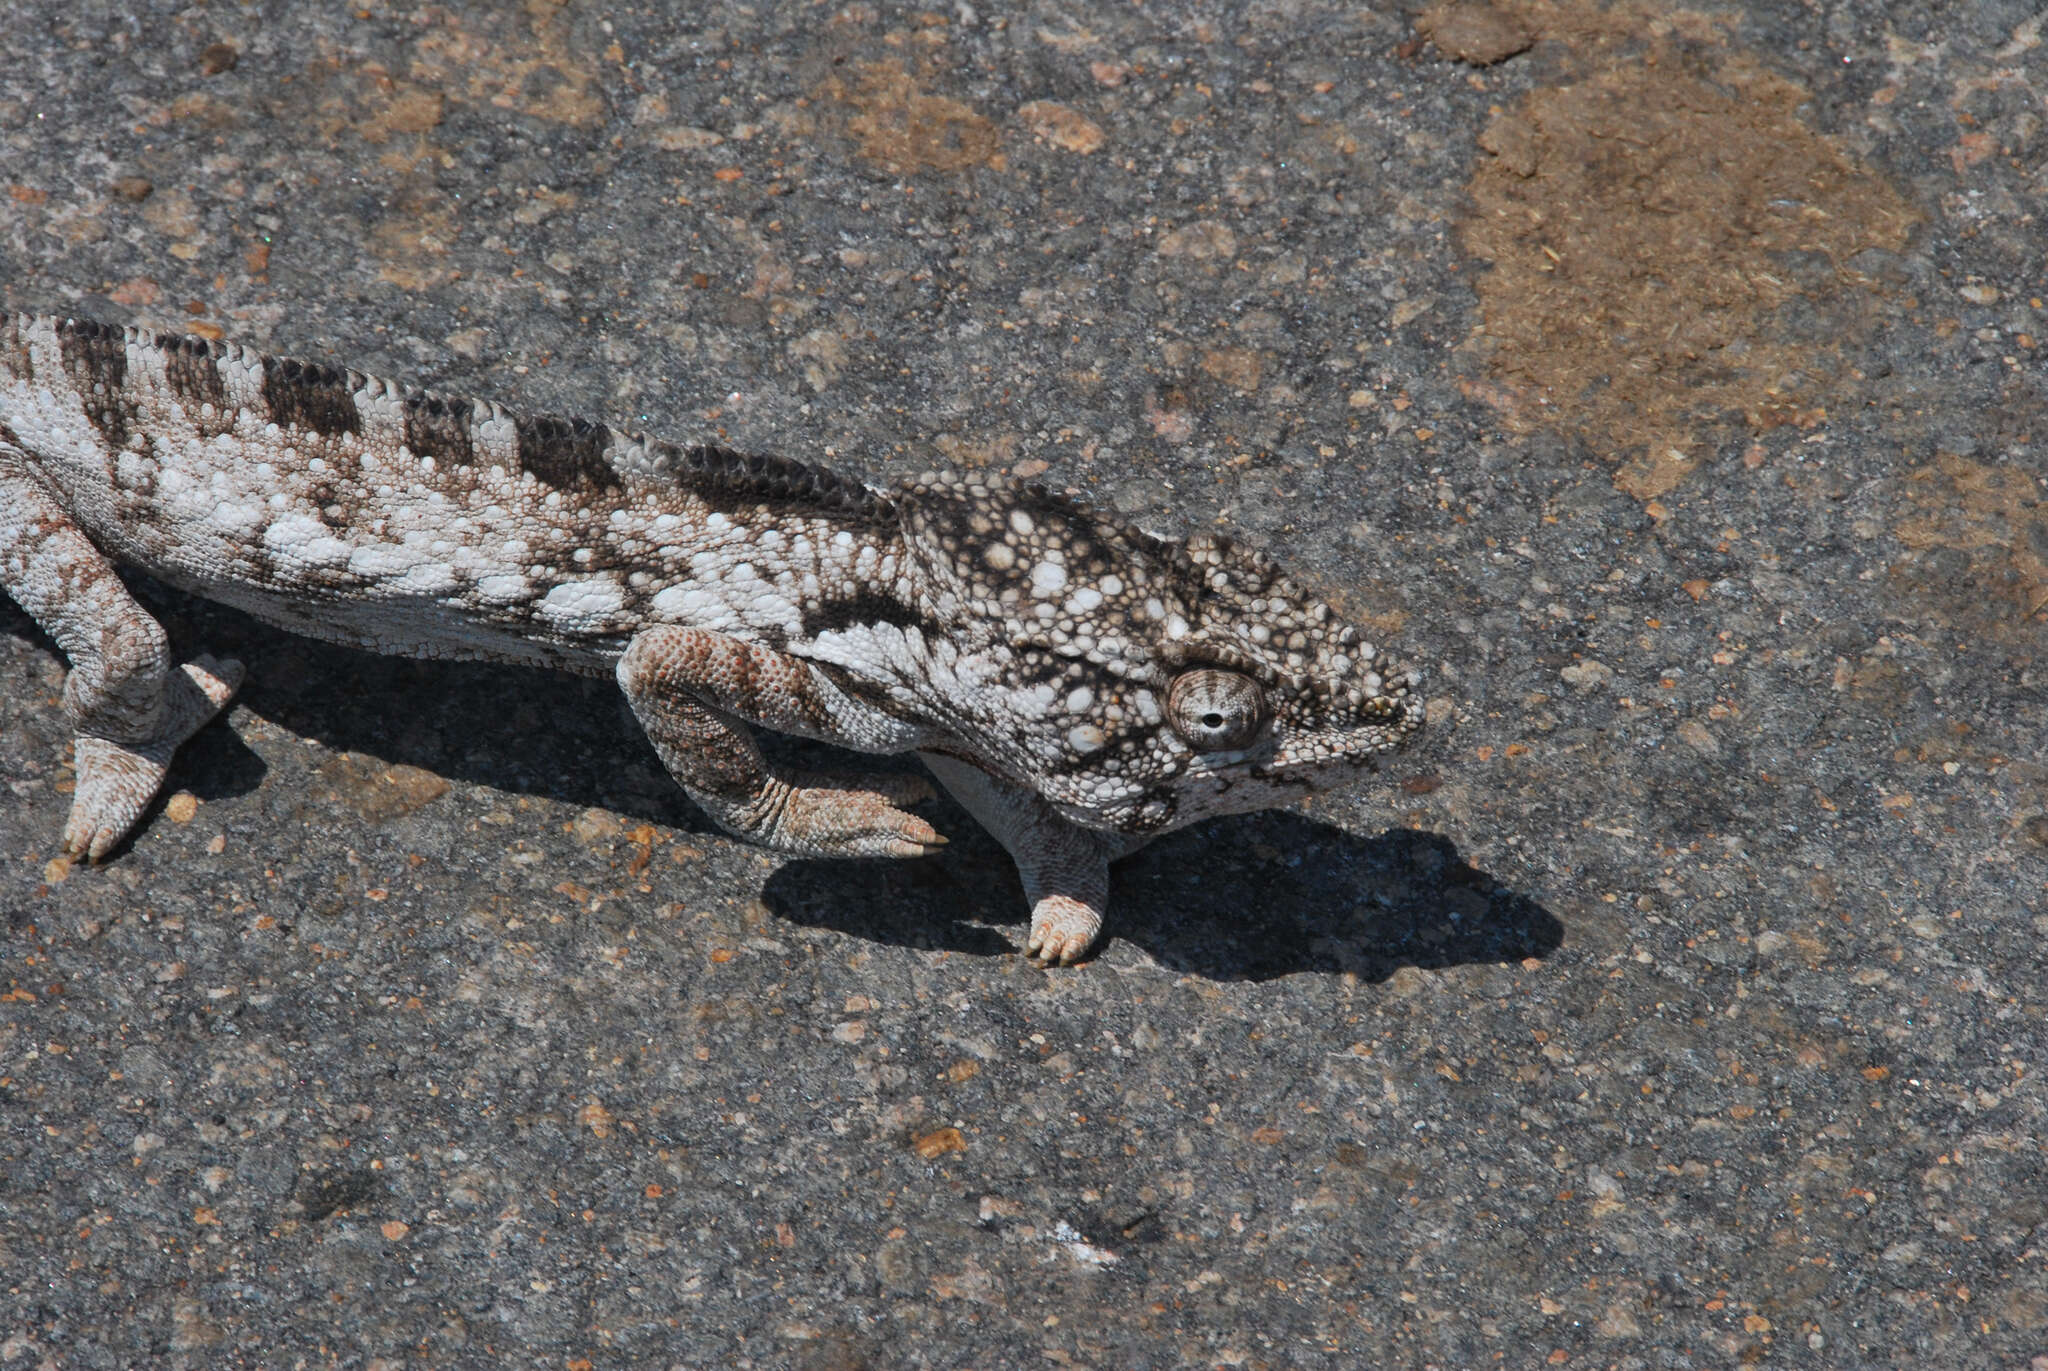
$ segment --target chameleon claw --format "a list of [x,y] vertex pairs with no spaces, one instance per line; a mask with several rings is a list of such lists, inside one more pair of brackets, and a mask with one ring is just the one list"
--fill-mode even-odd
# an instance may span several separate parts
[[1051,895],[1040,900],[1034,909],[1031,929],[1025,948],[1027,954],[1040,966],[1070,966],[1082,959],[1096,940],[1102,921],[1102,912],[1065,895]]
[[136,824],[160,788],[175,750],[227,704],[244,677],[240,661],[202,656],[170,674],[161,724],[152,739],[129,745],[84,733],[77,737],[74,750],[76,778],[72,809],[61,841],[64,853],[96,864],[106,858]]

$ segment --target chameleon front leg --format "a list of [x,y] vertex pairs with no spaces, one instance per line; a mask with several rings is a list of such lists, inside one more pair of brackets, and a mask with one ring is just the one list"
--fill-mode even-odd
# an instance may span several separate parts
[[949,792],[1009,851],[1018,869],[1033,914],[1025,952],[1043,964],[1069,965],[1081,958],[1097,939],[1106,913],[1110,863],[1141,846],[1147,839],[1090,830],[1069,822],[1035,792],[948,755],[927,752],[919,754]]
[[849,703],[805,662],[709,630],[667,626],[636,634],[617,667],[617,679],[643,728],[671,775],[721,827],[764,848],[801,855],[917,857],[933,853],[946,842],[927,821],[897,806],[932,797],[931,787],[919,776],[848,777],[787,771],[768,764],[742,721],[828,740],[843,738],[833,712]]
[[0,586],[54,639],[70,665],[62,698],[74,732],[75,791],[62,842],[65,852],[97,862],[130,832],[158,791],[176,748],[226,705],[243,678],[241,663],[202,656],[182,666],[173,663],[162,627],[129,595],[112,566],[30,472],[28,457],[0,428]]

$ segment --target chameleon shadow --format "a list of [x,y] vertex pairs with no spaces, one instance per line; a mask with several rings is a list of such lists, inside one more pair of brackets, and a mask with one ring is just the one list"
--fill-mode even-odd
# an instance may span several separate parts
[[[1163,967],[1216,980],[1268,979],[1310,970],[1383,980],[1404,964],[1433,969],[1545,957],[1563,942],[1563,925],[1542,907],[1464,862],[1446,838],[1409,829],[1364,838],[1290,810],[1214,820],[1162,839],[1113,867],[1108,935],[1095,955],[1114,958],[1120,942],[1137,947]],[[234,610],[189,598],[138,577],[130,582],[185,656],[203,650],[243,659],[251,673],[238,702],[263,719],[332,748],[428,769],[444,777],[617,813],[707,835],[717,832],[659,766],[612,682],[506,665],[382,657],[276,630]],[[769,877],[763,899],[781,919],[877,942],[986,957],[1014,957],[1023,937],[1025,901],[1010,857],[963,811],[943,798],[927,811],[954,842],[939,858],[910,861],[790,860]],[[229,729],[208,726],[180,750],[172,783],[209,800],[250,794],[264,783],[268,764]],[[797,765],[862,770],[915,769],[907,759],[855,757],[820,745],[762,735],[770,755]],[[56,650],[16,606],[0,598],[0,629]],[[274,784],[305,788],[308,778],[289,775]]]
[[[1443,836],[1403,828],[1365,838],[1289,810],[1212,821],[1161,840],[1113,867],[1108,929],[1094,956],[1115,958],[1119,941],[1129,943],[1165,969],[1220,981],[1273,979],[1302,972],[1351,973],[1368,982],[1384,981],[1403,965],[1436,970],[1471,964],[1505,964],[1546,957],[1564,943],[1564,924],[1542,906],[1463,861]],[[769,877],[763,900],[778,917],[872,941],[985,956],[1015,956],[1022,940],[1024,900],[1008,855],[961,814],[940,821],[955,842],[939,860],[903,864],[791,861]]]

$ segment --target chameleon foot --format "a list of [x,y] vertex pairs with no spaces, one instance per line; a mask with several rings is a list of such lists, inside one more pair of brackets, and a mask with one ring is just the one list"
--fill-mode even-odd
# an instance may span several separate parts
[[130,832],[161,786],[174,751],[227,704],[244,677],[240,662],[203,656],[169,674],[161,725],[153,739],[137,744],[124,744],[82,733],[75,741],[76,786],[71,812],[62,838],[65,853],[99,862]]
[[947,842],[926,820],[897,806],[932,798],[934,789],[922,777],[885,775],[859,777],[804,773],[787,778],[770,777],[757,797],[746,805],[716,816],[722,823],[776,850],[829,856],[906,858],[932,855]]
[[1102,911],[1069,896],[1054,894],[1040,899],[1034,907],[1030,932],[1026,947],[1027,954],[1042,965],[1072,965],[1088,951],[1098,936],[1102,923]]

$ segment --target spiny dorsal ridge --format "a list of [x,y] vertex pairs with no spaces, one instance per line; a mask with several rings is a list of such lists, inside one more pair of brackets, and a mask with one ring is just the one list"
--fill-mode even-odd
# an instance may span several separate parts
[[833,513],[870,518],[882,516],[892,508],[887,498],[852,478],[790,458],[763,454],[748,454],[718,445],[702,445],[676,451],[673,461],[678,474],[690,479],[703,492],[736,504],[752,502],[778,506],[798,506]]

